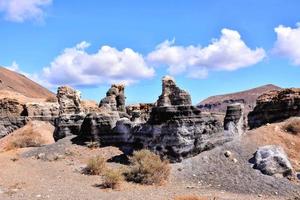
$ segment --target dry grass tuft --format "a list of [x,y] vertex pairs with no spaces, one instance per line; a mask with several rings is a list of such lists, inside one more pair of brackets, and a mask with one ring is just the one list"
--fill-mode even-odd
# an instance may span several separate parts
[[207,198],[195,196],[196,195],[185,195],[181,196],[178,196],[173,199],[175,200],[209,200]]
[[91,158],[89,159],[87,164],[86,171],[88,174],[93,175],[102,175],[105,170],[107,170],[106,159],[100,156],[95,156],[97,157]]
[[300,134],[300,118],[299,118],[296,117],[292,118],[286,121],[286,122],[283,127],[284,130],[292,134],[296,135]]
[[132,157],[130,157],[129,162],[130,160],[130,165],[128,170],[125,174],[127,180],[132,181],[138,183],[146,184],[150,185],[155,184],[161,184],[168,180],[170,173],[170,169],[171,169],[168,161],[162,161],[159,156],[153,153],[148,150],[143,150],[139,151],[134,152]]
[[106,169],[103,173],[103,180],[104,178],[103,185],[104,187],[109,188],[115,189],[120,187],[121,182],[124,181],[124,177],[122,171],[119,169]]
[[37,147],[41,146],[41,144],[45,143],[45,142],[41,136],[42,135],[39,135],[33,134],[33,132],[32,128],[29,128],[24,130],[23,134],[19,135],[18,137],[14,137],[13,139],[9,141],[5,147],[5,150],[11,150],[20,148],[33,147]]

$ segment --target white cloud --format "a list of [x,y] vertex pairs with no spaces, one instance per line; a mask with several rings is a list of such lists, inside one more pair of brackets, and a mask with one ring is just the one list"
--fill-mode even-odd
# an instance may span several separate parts
[[16,61],[13,61],[11,65],[10,66],[6,66],[4,67],[12,71],[19,72],[19,66]]
[[148,78],[154,76],[155,71],[145,63],[143,56],[131,49],[127,48],[121,51],[109,46],[102,46],[95,54],[90,54],[85,50],[91,45],[84,41],[71,48],[67,48],[51,62],[50,66],[44,68],[41,77],[53,85],[61,85],[66,84],[74,86],[93,86],[105,83],[122,83],[129,84],[138,81],[139,79]]
[[23,21],[29,20],[42,21],[45,15],[43,8],[52,4],[52,0],[0,0],[0,12],[4,12],[5,16],[6,19],[10,21],[19,22],[25,22]]
[[279,26],[275,28],[275,32],[277,33],[277,39],[274,46],[273,51],[274,52],[279,55],[289,58],[292,62],[292,63],[296,65],[300,65],[300,23],[297,23],[296,28],[286,27],[282,25]]
[[157,46],[156,50],[148,54],[147,58],[150,62],[169,66],[168,67],[168,71],[172,74],[187,73],[187,76],[195,78],[202,78],[207,76],[209,70],[225,70],[229,71],[253,65],[261,61],[266,55],[264,49],[260,48],[253,50],[248,47],[241,38],[240,34],[236,31],[227,29],[222,29],[220,39],[213,39],[211,44],[206,47],[196,46],[191,45],[186,47],[182,46],[175,46],[175,41],[166,41]]

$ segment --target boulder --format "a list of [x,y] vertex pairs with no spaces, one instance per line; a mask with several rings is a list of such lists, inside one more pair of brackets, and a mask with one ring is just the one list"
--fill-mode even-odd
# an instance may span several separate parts
[[101,100],[99,104],[99,107],[107,110],[114,111],[126,112],[125,105],[125,100],[124,89],[125,89],[124,85],[120,84],[113,84],[106,94],[106,97]]
[[164,76],[162,82],[162,93],[157,101],[157,106],[162,106],[181,105],[191,105],[191,98],[189,94],[185,91],[176,86],[175,79],[169,76]]
[[235,103],[235,104],[228,105],[227,108],[226,114],[224,120],[224,130],[226,134],[233,135],[240,135],[244,133],[246,125],[245,126],[244,109],[244,105],[239,103]]
[[290,89],[284,89],[276,91],[271,91],[262,95],[258,97],[256,105],[253,111],[249,113],[248,118],[248,124],[250,128],[255,128],[263,125],[269,123],[277,122],[282,121],[289,118],[293,116],[300,116],[300,88],[292,88]]
[[254,161],[254,168],[259,170],[264,174],[268,175],[273,176],[273,175],[278,176],[288,177],[293,176],[293,169],[291,163],[290,163],[286,154],[283,149],[279,146],[273,145],[269,145],[267,146],[259,147],[255,154]]

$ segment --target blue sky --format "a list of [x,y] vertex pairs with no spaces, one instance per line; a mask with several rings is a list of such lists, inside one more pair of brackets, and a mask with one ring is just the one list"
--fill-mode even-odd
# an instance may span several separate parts
[[0,65],[12,68],[29,76],[55,91],[56,85],[67,84],[72,85],[81,91],[84,98],[99,100],[103,97],[111,82],[122,82],[130,84],[126,89],[127,103],[155,101],[161,92],[161,77],[169,73],[176,78],[178,85],[191,93],[194,104],[209,96],[242,90],[270,83],[285,87],[300,87],[300,30],[299,26],[300,18],[299,10],[300,6],[300,0],[214,0],[206,1],[202,0],[168,1],[141,1],[127,0],[111,1],[89,0],[85,1],[47,0],[31,0],[24,3],[24,0],[0,0]]

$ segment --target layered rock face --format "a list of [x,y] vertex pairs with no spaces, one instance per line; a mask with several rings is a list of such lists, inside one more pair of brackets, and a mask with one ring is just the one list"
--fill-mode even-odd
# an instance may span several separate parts
[[217,145],[222,144],[231,139],[224,136],[223,131],[223,125],[217,116],[207,113],[203,113],[198,109],[191,105],[191,99],[189,94],[177,87],[173,78],[166,76],[163,80],[163,91],[157,102],[157,106],[153,106],[149,115],[149,119],[145,122],[133,118],[121,118],[119,112],[113,111],[111,112],[88,114],[84,121],[81,130],[81,139],[99,142],[102,146],[110,145],[117,146],[126,153],[130,153],[136,149],[147,148],[163,156],[167,156],[172,161],[181,161],[183,158],[191,156],[212,148]]
[[227,107],[226,115],[224,119],[224,130],[226,134],[233,135],[242,135],[244,132],[246,127],[244,113],[244,105],[239,103],[235,103],[228,106]]
[[124,112],[126,111],[125,106],[125,100],[124,89],[124,85],[118,84],[113,84],[106,94],[106,97],[101,100],[99,106],[99,107],[107,110]]
[[81,125],[85,116],[85,115],[82,111],[81,105],[80,94],[79,92],[67,86],[63,86],[58,88],[57,95],[59,106],[59,115],[60,116],[55,119],[55,129],[54,136],[55,140],[57,140],[65,137],[69,135],[77,135],[79,134]]
[[141,104],[131,105],[130,105],[126,107],[126,111],[129,116],[131,116],[130,120],[134,122],[145,122],[149,120],[150,116],[150,114],[154,105],[153,103],[139,103]]
[[272,91],[258,97],[256,105],[253,111],[249,113],[248,118],[248,124],[250,128],[255,128],[261,126],[265,124],[284,120],[290,117],[295,116],[300,116],[300,89],[292,88],[290,89],[284,89],[277,91]]
[[173,78],[169,76],[165,76],[162,81],[163,82],[162,85],[163,85],[162,89],[162,93],[159,97],[159,98],[157,102],[157,106],[162,106],[181,105],[191,105],[191,98],[189,94],[186,91],[182,90],[178,87],[177,87]]
[[286,154],[283,149],[279,146],[273,145],[267,145],[269,146],[264,146],[259,148],[255,154],[254,161],[254,168],[259,170],[264,174],[272,176],[273,175],[287,177],[292,177],[293,175],[293,169],[291,163],[290,163]]
[[54,103],[46,102],[37,103],[31,102],[33,103],[29,103],[25,104],[24,110],[23,113],[29,117],[36,120],[47,121],[54,123],[55,118],[58,117],[59,113],[59,107],[58,103]]

